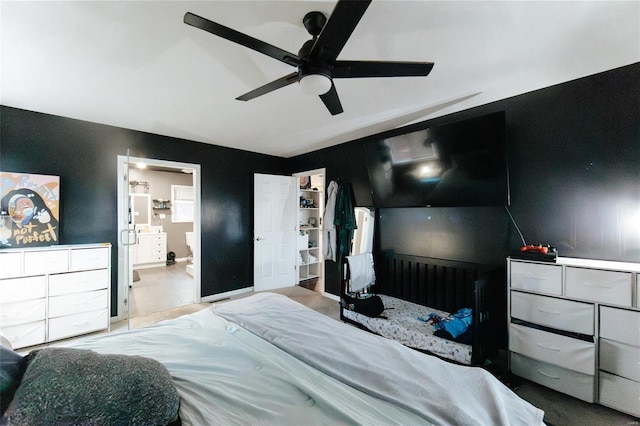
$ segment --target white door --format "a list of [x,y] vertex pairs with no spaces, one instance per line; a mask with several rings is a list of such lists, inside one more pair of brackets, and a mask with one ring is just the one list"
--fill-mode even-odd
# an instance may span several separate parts
[[296,252],[296,224],[297,210],[296,189],[297,179],[291,176],[285,176],[254,174],[254,291],[262,291],[284,287],[293,286],[297,283]]
[[127,329],[129,329],[130,311],[130,288],[133,277],[133,258],[132,254],[135,249],[135,245],[137,241],[135,230],[135,225],[133,219],[133,209],[130,191],[129,166],[130,162],[129,149],[126,156],[118,156],[118,229],[119,233],[118,248],[118,304],[117,319],[127,319]]

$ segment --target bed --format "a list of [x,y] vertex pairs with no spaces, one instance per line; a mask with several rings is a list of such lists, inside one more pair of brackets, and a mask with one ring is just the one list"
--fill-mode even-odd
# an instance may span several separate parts
[[[376,259],[376,280],[368,295],[375,294],[382,300],[385,309],[381,314],[373,317],[349,309],[347,303],[341,303],[341,319],[366,330],[397,341],[404,345],[448,360],[466,365],[482,365],[496,356],[502,328],[498,319],[504,316],[503,295],[500,285],[502,275],[501,270],[478,264],[400,254],[388,252]],[[431,313],[443,319],[463,308],[471,308],[471,325],[465,333],[455,339],[441,337],[444,333],[438,333],[434,327],[424,321]],[[342,300],[355,295],[349,291],[349,272],[347,267],[342,274]]]
[[[285,424],[348,424],[529,425],[542,424],[543,412],[522,399],[484,370],[447,363],[435,357],[427,357],[393,341],[365,332],[316,312],[282,295],[274,293],[260,293],[245,298],[218,304],[198,312],[146,328],[86,338],[73,344],[55,347],[60,350],[87,350],[103,356],[135,356],[158,361],[167,371],[179,397],[179,419],[184,425]],[[83,398],[97,398],[90,394],[91,387],[82,384]],[[46,404],[40,395],[35,402]],[[24,373],[26,378],[31,368],[30,364]]]

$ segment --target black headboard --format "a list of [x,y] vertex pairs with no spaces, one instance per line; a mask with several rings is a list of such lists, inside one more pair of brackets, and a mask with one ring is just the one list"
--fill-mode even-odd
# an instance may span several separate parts
[[487,279],[487,268],[478,264],[392,253],[388,252],[376,260],[376,292],[449,312],[453,312],[462,307],[470,307],[475,305],[472,284],[479,279]]

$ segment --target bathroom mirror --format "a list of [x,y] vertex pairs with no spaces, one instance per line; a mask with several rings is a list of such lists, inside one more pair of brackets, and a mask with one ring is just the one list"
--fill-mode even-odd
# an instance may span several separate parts
[[131,209],[130,216],[130,223],[138,227],[143,226],[151,226],[151,203],[150,194],[131,193],[130,196],[130,205]]
[[357,228],[354,233],[351,249],[351,254],[353,255],[365,253],[373,253],[373,241],[375,217],[373,208],[361,207],[355,207],[354,211],[356,218],[356,222]]

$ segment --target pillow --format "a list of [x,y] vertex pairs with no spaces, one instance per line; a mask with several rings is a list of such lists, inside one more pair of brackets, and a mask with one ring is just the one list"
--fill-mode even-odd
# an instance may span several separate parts
[[31,352],[25,357],[27,364],[22,380],[6,413],[0,420],[0,424],[23,425],[45,424],[84,425],[106,424],[149,425],[166,425],[178,419],[179,397],[168,372],[164,366],[153,359],[137,356],[115,355],[102,355],[89,350],[66,348],[45,348]]
[[5,411],[12,399],[16,389],[17,389],[24,371],[25,359],[21,355],[2,345],[0,345],[0,416]]
[[13,348],[9,340],[3,335],[1,329],[0,331],[0,346],[4,346],[4,347],[9,349],[12,350]]

